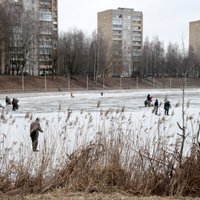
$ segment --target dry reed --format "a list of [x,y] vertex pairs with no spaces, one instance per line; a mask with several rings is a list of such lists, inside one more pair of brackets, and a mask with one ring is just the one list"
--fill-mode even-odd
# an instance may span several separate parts
[[[200,147],[198,141],[194,139],[192,144],[185,152],[180,166],[179,163],[179,143],[178,136],[173,144],[171,144],[170,133],[167,137],[165,132],[171,130],[163,128],[167,119],[161,117],[153,127],[146,128],[143,120],[136,129],[131,118],[124,113],[125,109],[114,111],[110,109],[104,112],[99,109],[101,102],[97,102],[97,110],[100,122],[95,123],[91,114],[82,112],[80,113],[87,122],[86,128],[81,125],[78,118],[73,118],[73,112],[70,108],[65,115],[64,123],[58,122],[58,126],[62,126],[62,131],[56,133],[57,128],[49,130],[55,133],[44,138],[42,151],[37,154],[32,154],[27,150],[27,146],[19,145],[21,154],[17,154],[17,160],[9,156],[16,152],[5,148],[3,137],[1,137],[0,184],[0,188],[1,192],[8,195],[38,193],[45,193],[58,188],[65,188],[66,191],[78,191],[90,193],[95,192],[107,192],[118,189],[134,195],[156,195],[163,196],[170,195],[193,196],[200,196]],[[74,147],[69,150],[67,141],[70,140],[72,127],[76,134],[74,137]],[[95,132],[93,137],[90,139],[83,135],[91,132]],[[26,114],[25,120],[32,120],[32,114]],[[47,119],[43,119],[46,123],[46,131],[50,123]],[[5,123],[5,117],[1,117],[0,123]],[[192,137],[197,137],[198,133],[190,133]],[[190,116],[187,120],[193,120]],[[200,123],[197,119],[194,123]],[[14,125],[15,120],[11,119]],[[157,134],[152,136],[152,132]],[[0,116],[7,115],[5,113]],[[141,135],[145,135],[144,139]]]

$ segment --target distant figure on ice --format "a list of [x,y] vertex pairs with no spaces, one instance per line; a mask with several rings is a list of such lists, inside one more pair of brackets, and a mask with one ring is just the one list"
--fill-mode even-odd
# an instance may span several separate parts
[[148,107],[152,106],[152,95],[151,97],[149,93],[147,96],[147,98],[144,103],[145,107],[147,107],[148,105]]
[[32,148],[34,152],[40,151],[38,149],[37,151],[38,142],[39,132],[43,132],[43,130],[41,128],[40,123],[40,119],[37,117],[35,121],[31,123],[30,128],[30,135],[32,142]]
[[73,97],[74,99],[74,96],[72,92],[70,94],[72,99]]
[[6,106],[9,105],[11,105],[11,100],[7,95],[5,99],[6,105]]
[[152,101],[152,98],[149,93],[147,96],[147,99],[148,101]]
[[159,105],[158,100],[157,98],[154,104],[154,110],[156,116],[158,113],[158,109]]
[[164,104],[164,111],[165,115],[169,115],[169,109],[171,108],[170,101],[167,100]]
[[19,100],[15,98],[13,98],[12,103],[13,109],[11,110],[15,111],[18,110],[19,106],[18,104]]

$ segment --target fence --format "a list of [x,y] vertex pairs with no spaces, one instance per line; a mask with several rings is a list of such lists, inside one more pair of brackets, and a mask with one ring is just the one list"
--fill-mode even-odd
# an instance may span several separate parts
[[[0,90],[0,93],[9,93],[32,92],[53,92],[57,91],[86,90],[98,90],[121,89],[145,89],[143,88],[149,89],[153,89],[160,88],[158,89],[170,88],[189,87],[199,87],[200,85],[200,79],[198,78],[154,78],[156,77],[150,78],[144,78],[142,79],[138,77],[130,78],[114,78],[106,77],[108,78],[100,77],[99,77],[94,80],[93,78],[89,78],[88,76],[84,77],[78,77],[74,79],[73,80],[70,76],[66,77],[67,81],[63,82],[58,86],[48,87],[48,83],[47,78],[45,75],[44,78],[43,85],[39,85],[41,86],[37,88],[26,88],[26,81],[22,75],[21,84],[21,88],[9,88]],[[79,85],[76,83],[80,81]]]

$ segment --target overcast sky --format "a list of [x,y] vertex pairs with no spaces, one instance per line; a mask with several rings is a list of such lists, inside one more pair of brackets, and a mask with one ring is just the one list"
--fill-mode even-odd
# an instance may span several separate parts
[[112,9],[116,9],[119,7],[132,8],[136,11],[142,11],[143,15],[144,25],[143,24],[144,32],[144,40],[148,36],[150,40],[155,36],[158,36],[160,40],[164,42],[165,46],[170,42],[177,43],[181,45],[183,40],[186,48],[188,47],[189,31],[189,21],[195,21],[200,20],[200,0],[58,0],[59,31],[60,32],[67,31],[71,29],[76,28],[82,31],[87,34],[91,34],[97,27],[97,12]]

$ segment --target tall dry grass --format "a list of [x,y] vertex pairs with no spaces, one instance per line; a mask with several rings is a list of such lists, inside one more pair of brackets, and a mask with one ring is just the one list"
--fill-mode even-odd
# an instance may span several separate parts
[[[198,139],[199,131],[189,132],[191,140],[187,148],[185,147],[180,165],[180,141],[179,134],[171,137],[170,128],[166,128],[166,121],[170,122],[171,119],[160,116],[158,121],[151,126],[145,128],[146,118],[145,114],[142,118],[137,127],[131,116],[125,113],[125,108],[115,110],[111,109],[103,112],[100,108],[100,101],[97,105],[96,114],[80,112],[79,115],[81,119],[77,117],[73,118],[73,111],[69,109],[65,114],[65,119],[61,123],[61,116],[58,109],[58,121],[54,129],[51,127],[49,134],[43,141],[43,149],[38,153],[31,153],[26,145],[20,144],[17,150],[7,149],[3,142],[6,135],[1,138],[0,183],[0,191],[8,195],[38,193],[45,193],[58,188],[64,188],[68,191],[101,192],[108,192],[114,189],[119,189],[135,195],[159,195],[163,196],[170,195],[193,196],[200,196],[200,147]],[[199,126],[199,120],[188,117],[185,119],[194,126]],[[74,148],[69,149],[68,142],[72,137],[71,133],[75,134],[73,137]],[[45,131],[54,122],[43,119],[45,122]],[[5,119],[6,113],[2,113],[0,123],[8,123]],[[32,119],[32,115],[26,115],[25,119],[28,124]],[[84,119],[88,123],[84,126],[79,122]],[[93,137],[88,137],[84,135],[93,132]],[[12,118],[10,126],[16,122]],[[97,122],[93,118],[98,116]],[[56,132],[60,126],[60,132]],[[72,128],[75,132],[70,132]]]

